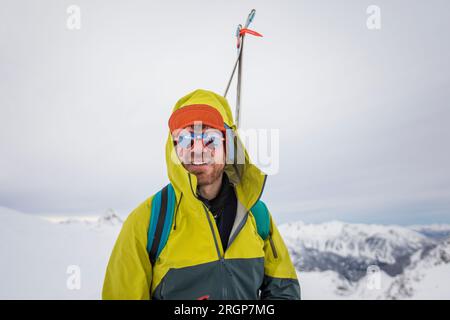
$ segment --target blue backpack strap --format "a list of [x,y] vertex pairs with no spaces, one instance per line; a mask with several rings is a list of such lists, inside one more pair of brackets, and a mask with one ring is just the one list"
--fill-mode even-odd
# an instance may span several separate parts
[[260,235],[263,240],[265,240],[269,237],[270,233],[270,215],[268,210],[267,207],[263,201],[259,200],[258,200],[256,204],[251,208],[251,211],[256,221],[258,234]]
[[166,245],[172,224],[175,202],[175,193],[172,185],[168,184],[154,196],[152,200],[151,211],[148,233],[147,250],[148,251],[151,263],[154,264],[160,253],[164,247]]

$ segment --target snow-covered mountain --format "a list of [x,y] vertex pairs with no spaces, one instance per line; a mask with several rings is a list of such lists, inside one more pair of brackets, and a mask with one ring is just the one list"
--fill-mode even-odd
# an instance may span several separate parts
[[389,288],[385,293],[385,297],[389,299],[405,298],[424,299],[450,299],[450,237],[439,242],[433,249],[426,251],[418,251],[412,259],[412,263],[406,268],[404,272],[393,280]]
[[287,245],[290,249],[295,266],[302,271],[322,271],[331,270],[336,271],[349,281],[357,281],[365,276],[367,267],[371,265],[377,265],[390,276],[395,276],[402,273],[405,267],[409,265],[412,254],[423,249],[431,249],[436,245],[434,241],[419,233],[402,227],[394,226],[369,225],[359,224],[348,224],[340,222],[332,222],[314,225],[308,225],[301,222],[284,224],[279,228]]
[[[378,299],[396,299],[425,297],[432,295],[442,298],[450,299],[450,277],[437,276],[446,272],[450,275],[450,240],[443,235],[448,226],[420,226],[408,227],[358,224],[350,224],[339,222],[332,222],[320,224],[306,224],[299,222],[285,224],[279,227],[290,253],[299,275],[313,290],[303,290],[306,297],[317,298],[324,294],[324,290],[316,293],[311,282],[322,282],[323,287],[331,288],[329,298]],[[380,284],[375,288],[369,284],[375,279]],[[421,289],[427,287],[431,290]]]
[[101,216],[99,218],[96,223],[97,228],[98,227],[102,227],[107,225],[110,226],[117,226],[122,225],[123,221],[114,209],[108,208],[105,213]]
[[47,219],[55,222],[66,225],[77,224],[84,224],[93,227],[100,228],[104,226],[115,226],[122,225],[123,221],[114,209],[108,208],[101,216],[97,217],[74,217],[54,219]]
[[[296,222],[278,226],[287,245],[297,270],[302,289],[302,298],[310,299],[450,299],[450,238],[444,235],[450,228],[442,225],[403,227],[332,222],[320,224],[307,224]],[[100,217],[65,218],[48,220],[0,207],[0,299],[100,299],[105,269],[113,246],[123,221],[114,210],[109,209]],[[70,266],[77,266],[81,272],[81,287],[72,291],[67,284],[71,277]]]

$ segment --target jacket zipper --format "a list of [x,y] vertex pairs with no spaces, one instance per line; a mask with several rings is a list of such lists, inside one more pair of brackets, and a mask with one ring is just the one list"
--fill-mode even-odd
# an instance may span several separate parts
[[278,256],[276,248],[271,235],[269,237],[269,242],[275,259],[279,258],[278,257]]
[[183,193],[181,191],[180,199],[177,205],[174,217],[174,225],[173,230],[176,230],[176,219],[179,207],[181,203],[181,201],[183,197]]
[[[188,172],[188,175],[190,186],[191,191],[195,198],[196,198],[201,202],[205,212],[210,228],[210,230],[212,233],[215,244],[218,257],[221,263],[221,264],[225,270],[230,276],[231,277],[232,275],[230,271],[226,266],[224,256],[220,253],[219,244],[217,240],[216,235],[214,231],[214,228],[211,221],[209,212],[204,203],[198,198],[193,189],[190,175]],[[270,235],[269,241],[275,258],[279,257],[278,256],[272,239]],[[264,178],[264,180],[263,185],[260,193],[255,203],[259,200],[264,190],[267,178],[267,174]],[[222,286],[222,293],[223,299],[226,299],[228,295],[226,286]],[[225,254],[225,248],[223,248],[224,252]]]
[[190,188],[193,195],[197,200],[201,202],[202,206],[204,209],[210,228],[210,230],[212,233],[218,256],[219,260],[221,260],[224,258],[223,257],[220,252],[219,245],[214,230],[214,228],[211,221],[208,209],[204,203],[200,200],[194,191],[192,187],[191,177],[189,173],[188,172],[188,177],[190,185]]
[[202,201],[202,207],[203,207],[210,227],[210,230],[212,233],[215,245],[219,260],[222,260],[223,258],[219,248],[219,244],[216,237],[212,223],[210,217],[209,212],[204,203]]
[[[203,202],[202,201],[202,205],[204,209],[214,240],[217,252],[221,267],[229,276],[229,277],[233,277],[231,272],[226,265],[226,262],[224,257],[225,256],[220,253],[219,244],[211,221],[210,214]],[[222,285],[222,300],[226,300],[228,296],[228,292],[227,287],[228,279],[224,279],[224,283]]]

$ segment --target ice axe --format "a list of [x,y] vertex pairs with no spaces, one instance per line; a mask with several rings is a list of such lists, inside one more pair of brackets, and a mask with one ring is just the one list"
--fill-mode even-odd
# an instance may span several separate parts
[[253,30],[247,29],[253,20],[256,12],[256,10],[252,9],[247,18],[244,28],[239,24],[236,31],[237,45],[237,57],[233,69],[223,96],[226,98],[227,94],[235,73],[238,68],[237,77],[236,106],[235,117],[236,128],[239,128],[240,117],[241,101],[242,74],[244,39],[246,34],[262,37],[261,34]]

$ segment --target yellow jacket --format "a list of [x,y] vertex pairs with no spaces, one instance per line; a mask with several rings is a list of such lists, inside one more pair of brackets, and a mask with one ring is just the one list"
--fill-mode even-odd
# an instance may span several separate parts
[[245,157],[245,164],[228,163],[224,170],[234,185],[238,203],[236,218],[230,237],[228,248],[222,248],[219,233],[211,213],[196,196],[197,184],[196,176],[188,172],[176,157],[170,131],[166,143],[166,158],[168,177],[174,189],[176,200],[175,218],[166,244],[155,263],[151,264],[147,250],[147,237],[153,196],[149,197],[130,214],[124,223],[115,245],[107,267],[102,294],[103,299],[196,299],[207,295],[211,299],[300,299],[300,289],[295,270],[286,247],[272,218],[270,220],[271,235],[264,241],[258,234],[255,220],[250,209],[261,197],[267,176],[251,163],[248,154],[238,136],[229,105],[225,98],[212,92],[199,89],[185,96],[176,103],[173,112],[182,107],[194,104],[207,104],[217,109],[221,114],[226,125],[232,129],[236,136],[234,141],[236,148],[227,155],[232,157],[242,153]]

